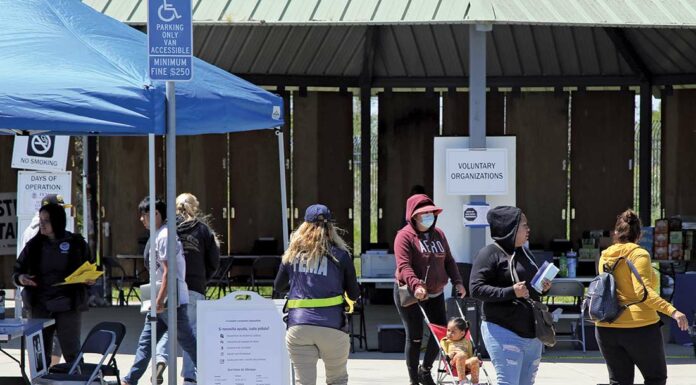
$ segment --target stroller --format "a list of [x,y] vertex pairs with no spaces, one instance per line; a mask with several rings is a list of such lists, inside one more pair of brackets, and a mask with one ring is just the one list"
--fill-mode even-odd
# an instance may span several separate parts
[[[447,335],[447,325],[438,325],[431,323],[427,315],[420,302],[417,303],[423,315],[425,321],[431,333],[438,342],[438,347],[440,351],[436,382],[438,385],[447,384],[458,385],[458,374],[456,368],[450,364],[449,358],[443,348],[440,342]],[[490,379],[479,354],[474,347],[474,354],[478,357],[481,364],[481,371],[482,375],[479,384],[484,384],[493,385]],[[467,324],[467,329],[465,338],[471,342],[471,335],[468,327],[469,323],[464,315],[458,300],[454,300],[461,318],[465,320]],[[449,375],[450,379],[446,379]]]

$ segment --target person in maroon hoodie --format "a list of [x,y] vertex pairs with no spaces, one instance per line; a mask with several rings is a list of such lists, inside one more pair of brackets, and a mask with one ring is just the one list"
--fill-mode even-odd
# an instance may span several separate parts
[[411,385],[423,384],[434,385],[430,371],[438,352],[438,341],[431,336],[429,340],[422,364],[419,367],[419,360],[424,318],[418,306],[412,305],[404,308],[400,304],[398,286],[406,284],[415,297],[419,299],[430,321],[440,325],[446,325],[447,321],[443,290],[449,278],[462,298],[466,292],[456,264],[443,231],[435,226],[438,216],[442,211],[426,194],[417,194],[408,198],[406,208],[406,225],[397,233],[394,243],[394,249],[396,260],[396,284],[394,290],[394,301],[406,331],[405,356]]

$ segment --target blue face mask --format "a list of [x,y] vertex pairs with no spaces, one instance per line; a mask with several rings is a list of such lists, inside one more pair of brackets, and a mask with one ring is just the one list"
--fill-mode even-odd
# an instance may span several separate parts
[[435,215],[432,213],[426,213],[421,215],[421,219],[420,222],[424,227],[429,228],[434,224],[435,220]]

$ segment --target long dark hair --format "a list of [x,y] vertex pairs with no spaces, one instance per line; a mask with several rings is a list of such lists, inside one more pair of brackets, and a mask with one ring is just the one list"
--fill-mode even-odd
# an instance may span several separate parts
[[629,209],[617,216],[617,220],[615,226],[613,238],[615,243],[624,243],[628,242],[635,243],[640,238],[642,225],[638,215],[633,210]]
[[40,208],[39,212],[46,212],[49,216],[50,222],[54,233],[56,238],[62,238],[65,236],[66,226],[66,215],[64,207],[60,205],[54,203],[50,203],[45,205]]

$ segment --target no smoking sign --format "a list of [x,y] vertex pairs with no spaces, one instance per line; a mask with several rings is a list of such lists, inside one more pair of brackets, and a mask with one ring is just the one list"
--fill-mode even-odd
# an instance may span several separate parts
[[30,136],[19,136],[15,137],[12,165],[13,168],[42,171],[65,171],[66,167],[69,144],[69,136],[34,135]]

